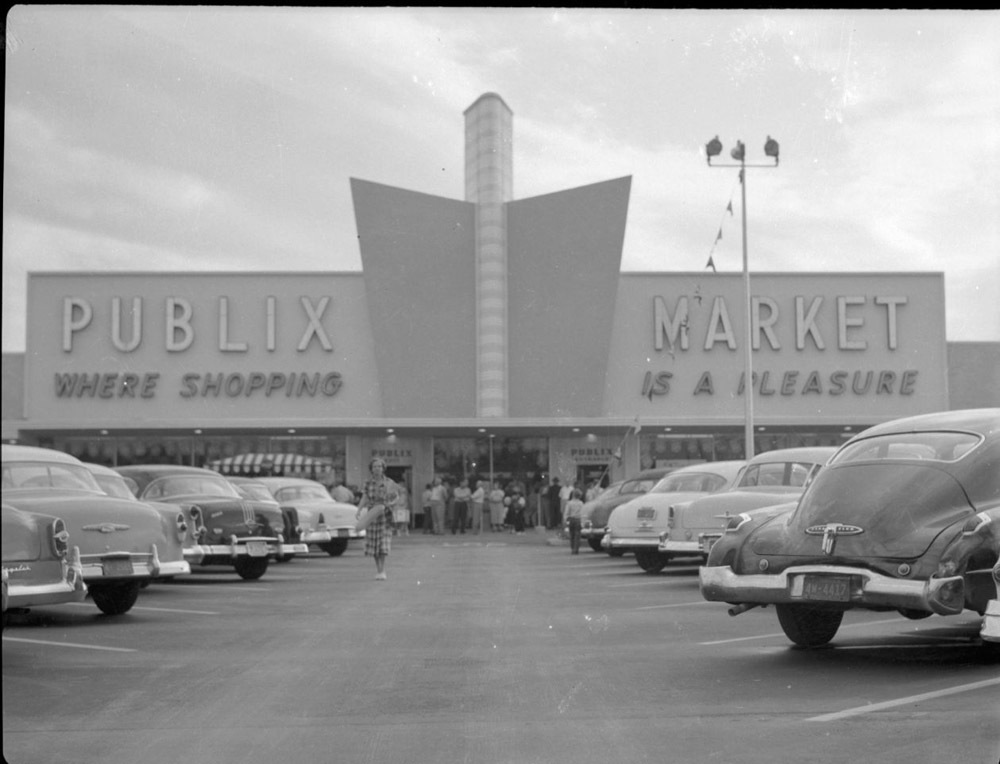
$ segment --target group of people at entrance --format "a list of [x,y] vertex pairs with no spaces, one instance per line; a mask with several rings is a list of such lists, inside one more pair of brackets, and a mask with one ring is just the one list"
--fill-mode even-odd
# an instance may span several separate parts
[[435,477],[432,483],[427,484],[422,497],[424,534],[444,535],[448,530],[454,535],[468,532],[479,534],[485,531],[524,533],[528,505],[521,487],[514,482],[505,488],[487,481],[477,480],[474,490],[467,479],[461,479],[454,488],[442,477]]

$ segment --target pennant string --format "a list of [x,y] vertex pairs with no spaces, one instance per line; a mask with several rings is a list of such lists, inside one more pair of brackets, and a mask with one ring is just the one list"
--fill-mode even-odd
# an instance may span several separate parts
[[708,260],[704,268],[711,268],[713,272],[717,272],[714,260],[714,252],[719,242],[723,237],[723,225],[725,221],[726,212],[730,217],[734,217],[733,204],[733,198],[736,188],[740,181],[738,177],[731,190],[728,203],[723,213],[717,234],[710,250]]

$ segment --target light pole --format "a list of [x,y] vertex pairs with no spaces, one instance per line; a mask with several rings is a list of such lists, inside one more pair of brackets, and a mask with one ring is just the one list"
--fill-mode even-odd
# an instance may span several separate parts
[[751,296],[748,260],[746,196],[746,171],[747,167],[777,168],[779,160],[779,143],[769,136],[764,146],[764,154],[774,159],[774,164],[745,164],[745,144],[739,139],[729,155],[739,164],[712,164],[712,158],[721,154],[723,147],[718,135],[706,144],[706,156],[709,167],[740,167],[740,172],[742,223],[742,245],[744,296],[745,300],[744,379],[743,390],[745,405],[745,458],[749,461],[754,455],[753,424],[752,330],[752,319]]

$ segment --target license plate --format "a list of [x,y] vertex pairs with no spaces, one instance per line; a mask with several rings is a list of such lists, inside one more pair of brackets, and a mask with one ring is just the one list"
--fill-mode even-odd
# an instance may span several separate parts
[[802,597],[807,599],[842,602],[847,602],[850,598],[850,579],[846,577],[812,576],[807,575],[804,579]]
[[268,546],[266,542],[256,541],[251,541],[246,544],[248,556],[255,557],[263,557],[268,555]]
[[656,514],[656,510],[652,508],[648,507],[639,508],[637,512],[637,518],[640,520],[650,520],[655,519]]
[[104,576],[109,577],[117,577],[132,576],[134,572],[133,566],[131,560],[127,559],[107,559],[102,561],[102,565]]

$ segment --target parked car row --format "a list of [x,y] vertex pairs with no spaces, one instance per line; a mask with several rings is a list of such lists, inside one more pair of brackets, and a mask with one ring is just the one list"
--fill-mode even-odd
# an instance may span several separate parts
[[975,611],[984,616],[983,636],[986,641],[997,641],[997,564],[1000,551],[1000,409],[925,414],[878,425],[850,438],[822,468],[797,503],[741,513],[731,517],[700,571],[700,589],[706,600],[730,603],[733,616],[759,606],[774,606],[780,626],[792,643],[813,648],[833,640],[846,611],[853,608],[896,612],[913,619]]
[[[639,566],[648,573],[659,572],[673,557],[702,557],[698,583],[704,599],[729,603],[732,616],[756,607],[774,607],[783,632],[796,646],[819,647],[834,639],[846,611],[853,608],[895,612],[912,619],[974,611],[983,616],[981,637],[989,645],[1000,641],[1000,408],[921,415],[878,425],[848,439],[843,446],[785,449],[761,453],[748,462],[708,462],[673,470],[642,492],[619,499],[624,480],[584,506],[584,522],[592,547],[614,554],[634,553]],[[596,527],[601,510],[607,512],[604,529]]]
[[8,612],[43,605],[80,601],[89,596],[104,614],[119,615],[133,608],[142,587],[154,581],[192,573],[192,567],[230,565],[243,580],[260,579],[272,560],[284,561],[309,552],[311,543],[335,557],[344,553],[350,540],[365,536],[355,529],[356,506],[335,502],[319,482],[296,478],[229,479],[212,470],[174,465],[142,465],[112,468],[87,463],[56,450],[26,446],[2,445],[3,546],[2,575],[4,624]]

